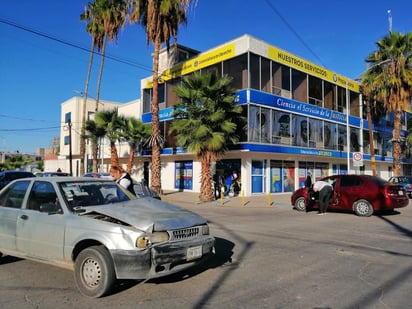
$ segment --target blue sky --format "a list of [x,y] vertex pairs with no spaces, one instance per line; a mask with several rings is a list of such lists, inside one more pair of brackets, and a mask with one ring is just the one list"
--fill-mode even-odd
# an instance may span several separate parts
[[[22,0],[16,1],[0,0],[0,151],[27,153],[34,153],[38,147],[50,147],[53,136],[59,136],[61,103],[76,95],[76,91],[84,90],[89,55],[90,37],[85,31],[85,24],[78,19],[87,1],[83,0],[58,1],[54,0]],[[188,12],[188,24],[179,29],[178,43],[202,52],[247,33],[278,47],[350,78],[357,78],[366,68],[365,57],[377,48],[375,43],[388,33],[392,16],[392,30],[404,33],[412,31],[412,0],[399,0],[355,1],[319,0],[301,1],[251,0],[198,0],[197,5]],[[107,59],[105,63],[100,99],[127,102],[140,97],[140,79],[150,75],[152,46],[147,46],[145,33],[141,25],[128,25],[121,31],[117,43],[108,43],[107,54],[130,64]],[[98,61],[95,61],[89,91],[91,97],[95,96],[96,79],[98,72]],[[77,48],[22,30],[19,26],[82,47]]]

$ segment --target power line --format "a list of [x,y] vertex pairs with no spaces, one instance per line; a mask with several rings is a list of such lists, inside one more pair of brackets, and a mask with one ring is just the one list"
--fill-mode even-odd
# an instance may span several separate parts
[[[32,121],[45,122],[49,122],[51,121],[43,120],[39,120],[31,118],[24,118],[10,115],[0,114],[0,117],[12,119],[27,121]],[[54,120],[53,122],[55,122]]]
[[20,129],[0,129],[0,132],[15,132],[32,131],[36,131],[45,130],[61,128],[61,126],[55,126],[57,127],[52,127],[36,128]]
[[298,39],[311,54],[319,61],[322,66],[326,67],[323,63],[323,62],[320,58],[300,36],[294,29],[280,13],[269,0],[265,0],[268,5],[283,22],[289,29]]
[[[54,41],[65,45],[85,51],[90,53],[90,49],[82,46],[77,43],[70,42],[45,33],[13,22],[2,18],[0,18],[0,23],[2,23],[19,29],[28,32]],[[116,56],[112,56],[109,54],[105,54],[105,58],[121,63],[141,69],[147,71],[151,73],[153,72],[152,68],[125,58],[121,58]],[[97,51],[92,51],[96,55],[103,55]]]

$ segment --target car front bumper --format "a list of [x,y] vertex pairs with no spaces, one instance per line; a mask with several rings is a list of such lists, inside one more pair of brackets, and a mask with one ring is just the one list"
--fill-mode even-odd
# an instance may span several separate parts
[[[162,243],[143,250],[112,250],[111,254],[113,258],[117,279],[146,279],[166,276],[181,271],[201,262],[209,256],[213,251],[215,239],[212,235],[190,240]],[[196,248],[200,249],[201,246],[201,255],[193,259],[188,258],[188,253],[191,248]]]

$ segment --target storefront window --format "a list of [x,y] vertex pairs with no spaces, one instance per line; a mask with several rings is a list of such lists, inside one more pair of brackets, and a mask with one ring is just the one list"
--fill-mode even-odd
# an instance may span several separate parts
[[175,164],[175,188],[178,189],[182,190],[183,189],[187,189],[192,190],[193,188],[193,162],[191,161],[176,161]]
[[265,169],[264,161],[252,161],[252,176],[251,174],[252,180],[252,193],[261,193],[265,192],[265,179],[264,175]]
[[293,161],[280,161],[270,160],[270,185],[271,183],[270,191],[271,193],[286,192],[291,192],[295,190],[295,169]]

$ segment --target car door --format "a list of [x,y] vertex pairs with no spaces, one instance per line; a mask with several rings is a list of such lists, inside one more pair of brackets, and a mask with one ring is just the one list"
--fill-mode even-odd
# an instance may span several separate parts
[[[50,182],[42,181],[34,181],[27,199],[26,207],[22,211],[17,220],[16,243],[17,250],[26,256],[44,260],[57,261],[63,261],[64,238],[65,228],[64,214],[58,204],[56,191]],[[49,203],[56,203],[56,211],[50,212],[40,212],[40,206]]]
[[10,185],[7,189],[3,191],[0,197],[0,251],[2,250],[11,254],[17,251],[16,248],[16,224],[18,219],[22,212],[22,208],[24,197],[28,188],[30,184],[30,181],[20,181]]
[[358,196],[362,196],[364,189],[363,182],[361,178],[355,175],[341,175],[340,180],[335,184],[336,190],[336,205],[335,205],[337,209],[347,210],[351,210],[354,202]]
[[324,179],[322,179],[332,185],[333,189],[333,194],[332,199],[329,204],[328,208],[330,209],[339,208],[339,193],[336,188],[338,188],[339,177],[335,176],[331,176]]

